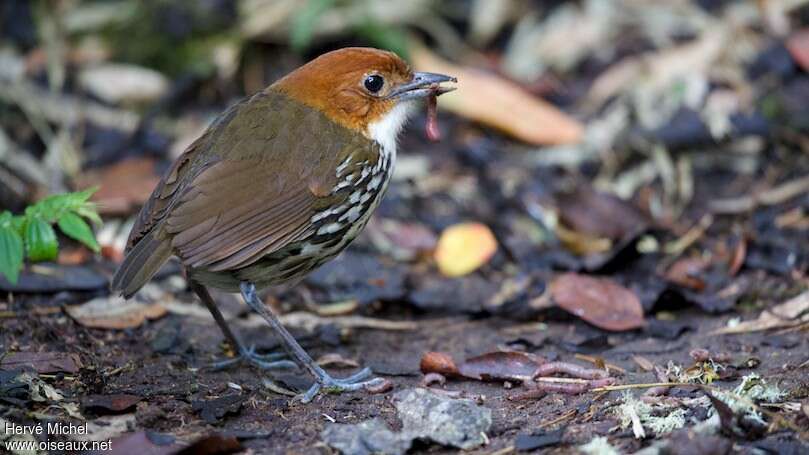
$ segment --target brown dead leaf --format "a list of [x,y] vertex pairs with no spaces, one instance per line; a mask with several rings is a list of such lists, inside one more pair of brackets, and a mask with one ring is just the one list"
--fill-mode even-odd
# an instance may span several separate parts
[[644,326],[643,312],[641,304],[637,296],[630,290],[606,278],[598,278],[572,273],[567,273],[558,276],[552,280],[550,287],[552,298],[556,305],[592,324],[605,330],[620,331],[636,329]]
[[428,226],[413,222],[403,222],[398,220],[374,217],[369,223],[366,230],[377,249],[401,261],[407,261],[415,259],[425,252],[429,253],[435,248],[437,241],[437,236]]
[[327,366],[339,368],[356,368],[360,366],[356,360],[346,358],[341,355],[337,353],[330,353],[322,356],[317,359],[317,364],[323,367],[327,367]]
[[637,232],[648,224],[646,217],[632,204],[612,194],[596,191],[588,186],[580,186],[570,194],[556,195],[560,221],[569,228],[592,237],[606,238],[614,240],[624,239],[628,236]]
[[422,358],[420,366],[421,370],[424,374],[436,373],[444,376],[461,377],[483,381],[511,380],[526,381],[531,379],[539,367],[545,360],[532,354],[513,351],[495,351],[467,359],[459,365],[447,354],[436,352],[426,352]]
[[544,360],[528,353],[509,351],[496,351],[467,359],[458,367],[461,375],[468,378],[484,381],[507,380],[517,380],[524,381],[530,379]]
[[793,58],[803,70],[809,72],[809,28],[804,28],[793,33],[785,42],[786,47]]
[[517,85],[502,78],[473,68],[453,64],[442,59],[424,47],[415,45],[411,51],[411,57],[415,68],[419,70],[453,75],[458,78],[457,90],[441,96],[439,106],[457,114],[500,130],[522,141],[537,145],[551,145],[577,143],[581,140],[583,129],[581,123],[564,113],[554,106],[530,94]]
[[649,372],[654,370],[654,365],[651,361],[644,357],[639,355],[633,355],[632,360],[644,371]]
[[437,373],[446,376],[459,376],[460,374],[458,368],[450,355],[444,353],[431,351],[424,354],[420,362],[420,369],[424,374]]
[[155,161],[150,158],[134,158],[125,160],[96,171],[87,172],[77,183],[78,187],[98,186],[99,190],[92,196],[91,200],[97,203],[99,212],[103,215],[127,215],[138,209],[149,197],[159,181],[159,177],[155,171]]
[[738,241],[733,249],[733,252],[729,260],[728,267],[728,273],[730,277],[736,276],[741,269],[745,261],[747,254],[747,239],[743,235]]
[[8,354],[0,360],[0,369],[11,370],[22,368],[30,368],[34,370],[38,373],[77,373],[82,366],[82,363],[78,355],[69,353],[59,352],[16,352]]
[[710,334],[736,334],[792,327],[809,321],[809,290],[804,292],[784,302],[769,309],[765,309],[757,319],[743,322],[731,327],[724,327],[713,332]]
[[126,300],[121,297],[99,297],[83,304],[66,306],[66,312],[74,319],[85,327],[108,329],[122,329],[138,327],[148,319],[157,319],[166,314],[167,310],[162,304],[158,303],[147,304],[138,302],[134,300]]
[[457,224],[446,228],[440,236],[434,256],[439,269],[443,275],[450,277],[459,277],[472,272],[487,262],[497,251],[497,242],[492,232],[486,225],[474,222]]
[[666,272],[665,277],[668,281],[684,287],[698,291],[702,291],[706,286],[705,281],[700,277],[705,271],[710,264],[707,260],[701,257],[685,257],[679,259],[672,264]]
[[142,400],[140,396],[128,394],[112,394],[110,395],[88,395],[82,398],[82,406],[83,410],[93,412],[97,414],[121,413],[129,410]]

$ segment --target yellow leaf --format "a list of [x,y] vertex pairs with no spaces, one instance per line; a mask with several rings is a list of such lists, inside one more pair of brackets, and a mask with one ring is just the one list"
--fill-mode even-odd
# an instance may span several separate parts
[[487,262],[497,250],[497,241],[489,228],[481,223],[471,222],[453,225],[444,230],[440,236],[434,256],[439,269],[444,276],[456,277],[465,275],[475,270]]

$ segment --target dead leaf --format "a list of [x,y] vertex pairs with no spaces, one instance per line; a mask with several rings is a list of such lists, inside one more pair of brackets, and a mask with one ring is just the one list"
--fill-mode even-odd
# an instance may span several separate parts
[[82,406],[83,410],[92,412],[99,414],[120,413],[128,410],[142,400],[140,396],[128,394],[113,394],[109,395],[88,395],[82,398]]
[[465,377],[484,381],[505,380],[518,380],[523,381],[532,378],[537,369],[545,360],[527,353],[512,351],[497,351],[469,358],[458,367],[461,375]]
[[366,230],[377,249],[401,261],[413,260],[423,253],[431,251],[436,247],[437,237],[431,229],[423,224],[411,222],[404,222],[392,219],[372,218]]
[[733,249],[733,252],[728,263],[728,274],[732,277],[736,276],[744,264],[747,254],[747,239],[743,235],[738,241]]
[[732,334],[752,332],[792,327],[809,321],[809,291],[805,291],[789,300],[773,307],[769,309],[765,309],[757,319],[742,322],[732,327],[727,327],[719,329],[710,334]]
[[444,376],[455,377],[463,377],[483,381],[511,380],[524,381],[530,380],[539,367],[546,360],[531,354],[514,351],[496,351],[467,359],[458,366],[448,354],[437,352],[426,352],[422,358],[420,365],[421,371],[425,374],[437,373]]
[[643,371],[649,372],[654,370],[654,365],[651,361],[644,357],[639,355],[632,355],[632,359]]
[[556,305],[592,324],[603,329],[613,331],[620,331],[636,329],[644,326],[643,311],[641,304],[637,296],[630,290],[606,278],[598,278],[572,273],[565,273],[554,278],[550,285],[551,295]]
[[322,356],[317,359],[317,364],[323,367],[329,366],[339,368],[356,368],[360,366],[356,360],[346,358],[337,353],[330,353]]
[[82,366],[82,363],[78,355],[69,353],[55,352],[17,352],[8,354],[0,360],[0,369],[9,370],[13,370],[28,367],[34,370],[38,373],[77,373]]
[[556,196],[560,221],[570,228],[578,232],[589,236],[617,240],[626,238],[644,228],[648,223],[644,215],[632,204],[612,194],[596,191],[588,186],[580,186],[573,193]]
[[100,297],[79,305],[71,305],[66,307],[67,313],[74,319],[85,327],[108,329],[122,329],[138,327],[148,319],[157,319],[166,314],[167,310],[161,303],[146,304],[134,300],[127,300],[117,297]]
[[438,352],[426,352],[422,357],[420,364],[420,369],[424,374],[437,373],[446,376],[456,376],[460,375],[458,368],[450,355]]
[[187,447],[177,452],[177,455],[221,455],[242,452],[244,449],[237,437],[213,434],[199,439]]
[[698,291],[704,290],[706,286],[705,281],[700,276],[704,274],[710,262],[701,257],[686,257],[677,260],[670,266],[665,275],[666,279],[671,282],[684,287]]
[[786,47],[798,65],[805,71],[809,72],[809,28],[804,28],[793,33],[785,42]]
[[98,204],[98,212],[103,215],[128,215],[140,207],[149,197],[159,181],[159,177],[155,171],[155,160],[148,158],[136,158],[124,160],[97,171],[87,172],[77,183],[78,187],[98,186],[99,190],[90,199]]
[[524,142],[537,145],[553,145],[577,143],[581,140],[583,129],[581,123],[564,113],[554,106],[530,94],[517,85],[502,78],[473,68],[453,64],[442,59],[422,46],[414,46],[411,51],[411,58],[415,68],[419,70],[453,75],[458,78],[457,90],[441,96],[439,106],[462,116],[502,131]]
[[497,242],[492,232],[486,225],[474,222],[453,225],[445,229],[440,236],[434,256],[441,273],[449,277],[459,277],[472,272],[487,262],[497,251]]

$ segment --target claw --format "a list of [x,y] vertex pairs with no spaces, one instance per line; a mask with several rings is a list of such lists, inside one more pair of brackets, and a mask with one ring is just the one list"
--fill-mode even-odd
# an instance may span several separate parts
[[323,377],[319,377],[315,383],[303,394],[298,397],[302,403],[310,403],[321,390],[328,393],[338,393],[356,391],[379,385],[385,381],[383,378],[373,378],[369,380],[365,380],[373,374],[369,368],[365,368],[357,373],[346,378],[333,378],[327,374]]
[[272,353],[264,355],[255,354],[255,346],[251,345],[252,346],[240,349],[239,355],[236,357],[212,363],[210,366],[213,370],[221,370],[245,361],[263,370],[292,369],[298,368],[296,364],[289,360],[279,360],[284,358],[286,354],[280,353]]

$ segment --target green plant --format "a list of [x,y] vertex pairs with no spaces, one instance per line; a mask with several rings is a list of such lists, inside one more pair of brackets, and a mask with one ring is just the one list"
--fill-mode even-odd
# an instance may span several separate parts
[[95,252],[100,251],[100,247],[95,238],[92,229],[83,219],[87,219],[97,225],[101,225],[101,220],[97,213],[95,204],[87,201],[98,188],[91,188],[84,191],[49,196],[28,207],[22,215],[14,215],[8,211],[0,212],[0,271],[10,283],[16,284],[25,257],[32,262],[56,259],[58,251],[58,241],[53,226],[54,222],[64,234],[82,243]]

